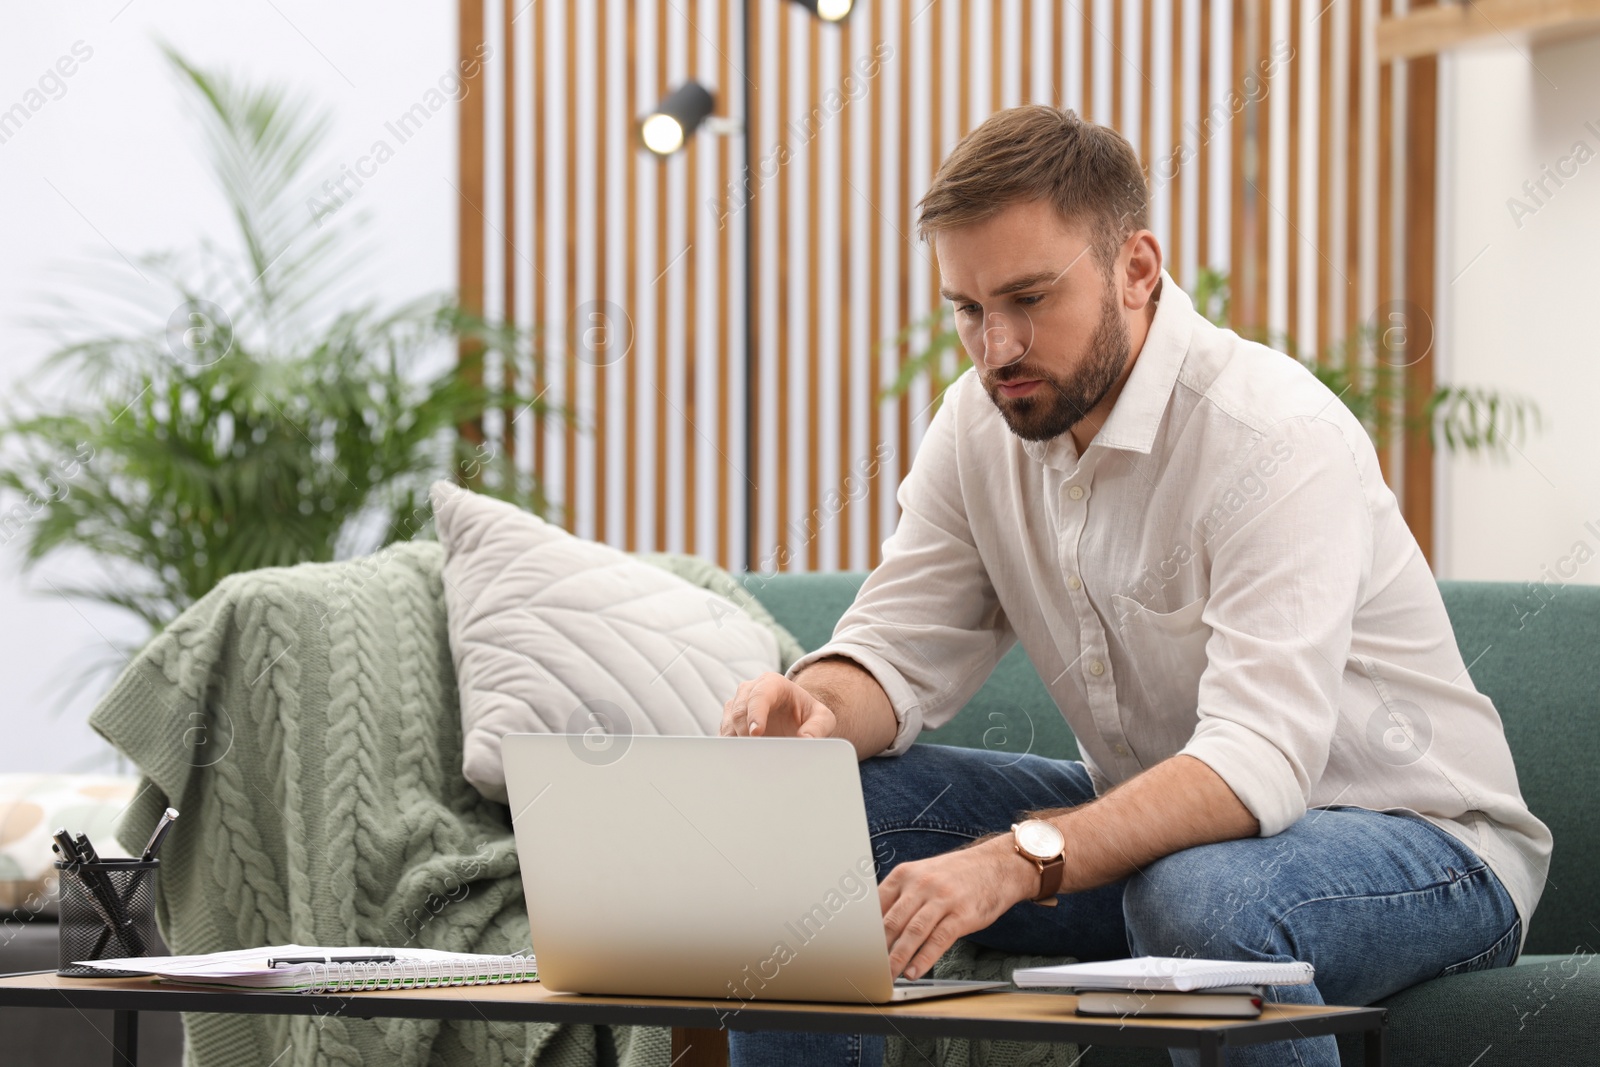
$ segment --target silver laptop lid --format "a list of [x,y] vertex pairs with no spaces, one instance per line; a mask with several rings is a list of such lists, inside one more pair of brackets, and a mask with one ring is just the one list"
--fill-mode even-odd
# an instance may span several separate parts
[[884,1003],[893,989],[854,748],[842,739],[813,739],[611,736],[598,746],[586,735],[507,734],[502,752],[535,954],[542,982],[551,990],[590,993]]

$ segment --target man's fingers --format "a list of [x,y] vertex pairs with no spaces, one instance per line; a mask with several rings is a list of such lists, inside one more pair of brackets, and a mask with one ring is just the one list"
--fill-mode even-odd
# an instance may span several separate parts
[[909,979],[916,979],[928,973],[954,942],[959,935],[958,924],[952,916],[947,915],[938,923],[919,949],[915,953],[902,973]]
[[741,682],[733,698],[726,702],[720,732],[721,736],[738,736],[745,732],[746,724],[746,708],[749,689],[752,682]]
[[798,732],[801,737],[824,738],[833,736],[836,730],[837,720],[830,708],[820,701],[813,699],[810,703],[808,713]]
[[936,900],[928,900],[923,902],[905,922],[901,931],[889,948],[891,974],[897,976],[903,973],[915,955],[932,935],[943,917],[943,906]]
[[734,697],[725,705],[720,732],[723,736],[776,736],[831,737],[837,729],[837,719],[828,707],[780,673],[768,672],[740,685]]
[[746,733],[750,736],[761,736],[765,731],[770,713],[770,698],[762,694],[762,686],[770,675],[763,674],[752,683],[747,698],[745,711],[746,725]]

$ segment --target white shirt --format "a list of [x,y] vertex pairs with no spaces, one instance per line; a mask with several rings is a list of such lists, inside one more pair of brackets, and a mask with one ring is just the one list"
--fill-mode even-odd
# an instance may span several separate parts
[[1069,724],[1099,793],[1180,752],[1203,761],[1226,782],[1270,837],[1313,808],[1338,804],[1418,813],[1464,842],[1499,876],[1527,927],[1548,869],[1552,835],[1524,804],[1498,713],[1471,682],[1433,575],[1383,478],[1372,442],[1349,410],[1294,359],[1210,324],[1165,274],[1160,301],[1138,359],[1107,420],[1081,456],[1070,433],[1040,443],[1013,435],[971,370],[950,387],[897,494],[902,514],[882,557],[827,645],[793,664],[790,677],[822,656],[845,655],[869,671],[886,691],[900,725],[887,755],[905,752],[921,730],[949,722],[977,691],[1009,648],[1019,640]]

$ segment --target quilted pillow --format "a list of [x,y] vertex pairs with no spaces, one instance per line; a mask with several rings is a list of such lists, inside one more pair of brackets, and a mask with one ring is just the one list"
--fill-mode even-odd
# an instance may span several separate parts
[[12,773],[0,775],[0,906],[9,918],[24,919],[37,915],[52,916],[58,915],[57,878],[51,835],[58,827],[87,834],[102,856],[117,856],[116,831],[123,813],[136,794],[138,779],[132,776]]
[[587,735],[595,745],[632,734],[715,735],[724,704],[743,680],[782,669],[778,637],[722,597],[610,546],[581,539],[516,507],[440,481],[431,488],[436,528],[445,553],[443,575],[448,631],[460,694],[464,775],[484,796],[505,804],[507,797],[499,745],[505,733],[542,732]]

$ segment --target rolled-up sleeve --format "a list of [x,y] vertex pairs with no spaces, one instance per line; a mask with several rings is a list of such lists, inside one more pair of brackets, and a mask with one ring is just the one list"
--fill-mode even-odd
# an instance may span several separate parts
[[961,490],[959,407],[962,395],[978,387],[969,375],[951,386],[896,494],[902,514],[893,534],[883,543],[883,557],[838,623],[830,642],[790,666],[790,679],[819,658],[846,657],[870,672],[886,692],[898,723],[895,738],[883,754],[898,755],[910,747],[924,727],[935,728],[950,720],[983,684],[1015,640],[973,538]]
[[1351,649],[1354,618],[1370,578],[1373,536],[1364,457],[1346,429],[1330,420],[1303,418],[1279,424],[1246,457],[1247,464],[1287,453],[1260,498],[1244,507],[1212,541],[1210,596],[1202,617],[1212,631],[1206,645],[1207,663],[1199,683],[1197,727],[1181,752],[1204,762],[1224,780],[1259,823],[1262,837],[1279,833],[1304,815],[1311,792],[1325,771],[1337,721],[1344,676]]

